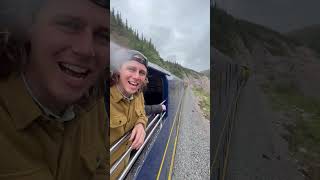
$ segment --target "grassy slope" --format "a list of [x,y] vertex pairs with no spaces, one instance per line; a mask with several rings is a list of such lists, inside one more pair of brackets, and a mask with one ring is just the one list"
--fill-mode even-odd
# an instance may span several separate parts
[[209,94],[204,91],[204,90],[200,88],[195,87],[192,89],[194,94],[198,97],[199,101],[199,105],[204,114],[204,116],[207,118],[205,119],[210,119],[210,99]]
[[307,97],[302,94],[293,84],[287,84],[287,85],[276,83],[270,84],[266,83],[264,86],[265,91],[271,99],[273,109],[277,111],[284,112],[287,118],[294,122],[294,123],[283,124],[285,128],[290,134],[283,134],[283,137],[287,140],[289,144],[289,148],[293,156],[300,160],[306,167],[307,174],[313,179],[316,179],[317,175],[316,174],[320,172],[320,104],[320,100],[312,97]]

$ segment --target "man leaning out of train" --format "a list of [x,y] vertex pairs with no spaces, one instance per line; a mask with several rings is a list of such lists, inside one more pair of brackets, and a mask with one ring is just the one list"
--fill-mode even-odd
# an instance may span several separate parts
[[[111,165],[123,154],[128,150],[130,146],[134,149],[139,149],[143,143],[146,135],[145,130],[147,123],[147,119],[144,108],[144,97],[142,92],[148,81],[147,78],[147,58],[140,52],[133,50],[128,50],[124,53],[127,54],[120,59],[113,60],[120,64],[113,71],[111,76],[110,97],[110,144],[112,145],[126,133],[131,130],[132,130],[129,141],[123,144],[111,155],[110,164]],[[127,157],[118,167],[111,176],[111,180],[119,176],[122,171],[128,163],[130,157]],[[112,63],[113,59],[111,59],[111,65]]]
[[0,56],[1,61],[0,70],[0,169],[0,179],[11,180],[76,180],[107,179],[107,139],[106,116],[103,100],[103,86],[105,71],[109,54],[109,45],[108,34],[109,24],[108,1],[94,0],[3,0],[0,9],[1,15],[0,30],[5,30],[0,33]]

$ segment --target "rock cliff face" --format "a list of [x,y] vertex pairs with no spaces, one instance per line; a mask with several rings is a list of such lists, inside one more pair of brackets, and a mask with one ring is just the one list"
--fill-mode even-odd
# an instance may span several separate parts
[[210,92],[210,81],[208,77],[203,75],[204,76],[196,76],[198,77],[190,76],[185,76],[185,79],[184,79],[187,83],[193,87],[201,88],[202,89],[209,94]]
[[197,74],[191,73],[193,74],[187,73],[186,72],[184,79],[184,80],[188,85],[188,89],[193,93],[195,105],[194,105],[198,111],[202,114],[205,119],[210,120],[210,80],[207,75],[201,74],[202,73]]

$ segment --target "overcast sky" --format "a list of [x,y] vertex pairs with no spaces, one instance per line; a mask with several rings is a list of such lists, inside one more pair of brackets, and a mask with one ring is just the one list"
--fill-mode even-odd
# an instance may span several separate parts
[[136,29],[141,33],[142,32],[147,39],[151,38],[160,54],[160,56],[166,60],[176,61],[180,64],[188,68],[198,71],[206,70],[209,69],[210,61],[210,0],[131,0],[111,0],[111,8],[120,11],[123,19],[127,19],[129,25]]
[[314,24],[320,24],[320,0],[215,0],[217,4],[221,6],[234,16],[249,20],[249,21],[264,25],[280,32],[286,32],[297,29]]

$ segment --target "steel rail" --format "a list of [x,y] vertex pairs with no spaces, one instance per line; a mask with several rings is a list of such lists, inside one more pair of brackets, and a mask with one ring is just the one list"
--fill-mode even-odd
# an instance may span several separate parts
[[155,130],[159,125],[161,121],[166,113],[164,112],[157,123],[150,132],[146,138],[144,143],[143,144],[134,155],[118,179],[119,180],[123,180],[135,162],[138,157],[141,153],[144,147],[147,143],[155,131]]
[[[132,149],[131,145],[128,150],[117,160],[111,168],[110,170],[110,174],[112,175],[116,169],[117,169],[120,164],[125,158],[125,157],[129,155],[129,154],[132,150]],[[146,129],[146,133],[148,131],[160,115],[161,114],[157,114],[155,118],[151,121]],[[161,121],[166,113],[164,112],[160,118],[159,119],[156,125],[154,126],[158,126],[159,122],[161,122]],[[148,140],[147,139],[149,138],[147,138],[146,139],[141,147],[140,147],[139,151],[141,148],[142,150],[144,146]],[[152,130],[148,135],[147,137],[148,137],[149,137],[149,134],[151,134]],[[128,138],[130,137],[128,136],[127,136]],[[154,129],[153,127],[152,131],[153,129]],[[111,153],[111,150],[110,151]]]

